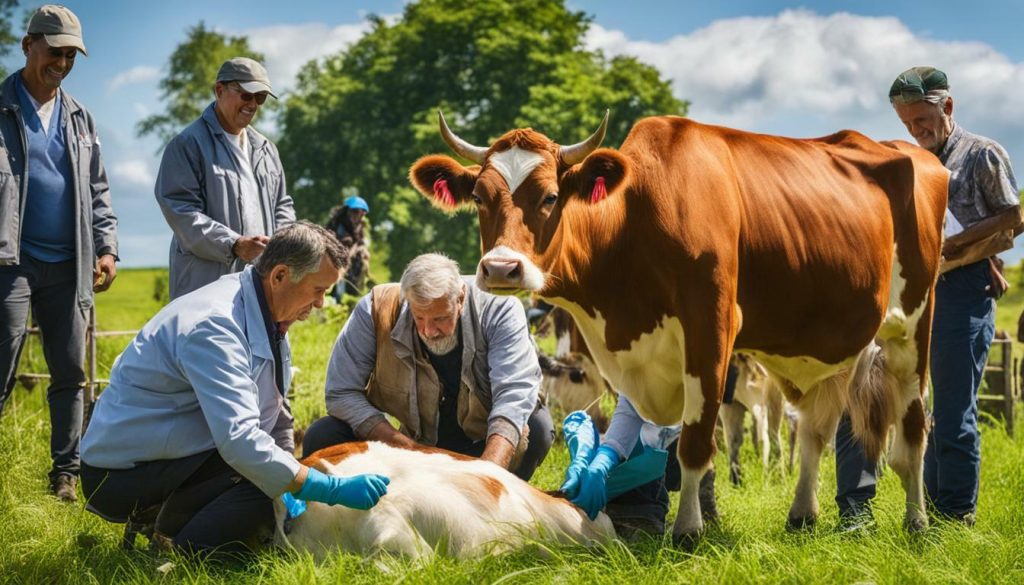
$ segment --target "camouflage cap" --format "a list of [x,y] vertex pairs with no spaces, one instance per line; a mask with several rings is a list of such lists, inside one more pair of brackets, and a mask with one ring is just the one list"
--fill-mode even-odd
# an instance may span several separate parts
[[890,100],[895,102],[910,103],[923,99],[928,92],[936,90],[948,90],[949,86],[946,74],[940,70],[927,66],[918,66],[909,69],[901,73],[892,84],[889,93]]

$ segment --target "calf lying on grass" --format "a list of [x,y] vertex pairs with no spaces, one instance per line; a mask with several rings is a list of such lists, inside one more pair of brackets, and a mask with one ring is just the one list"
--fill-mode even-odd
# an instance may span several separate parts
[[548,495],[492,463],[434,448],[404,449],[377,442],[355,442],[320,450],[302,462],[324,473],[345,476],[372,472],[390,477],[388,492],[375,507],[365,511],[310,502],[305,513],[285,523],[285,510],[280,500],[275,501],[276,522],[275,545],[309,552],[319,559],[334,549],[364,554],[383,552],[417,558],[439,554],[464,559],[514,550],[535,541],[590,545],[606,543],[616,538],[611,522],[602,512],[594,522],[569,501]]

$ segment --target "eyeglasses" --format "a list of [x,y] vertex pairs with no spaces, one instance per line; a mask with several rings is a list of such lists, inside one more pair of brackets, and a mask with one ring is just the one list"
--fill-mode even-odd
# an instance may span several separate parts
[[269,94],[266,92],[252,93],[244,91],[239,85],[229,85],[232,89],[238,93],[240,98],[245,102],[249,102],[255,99],[256,103],[260,105],[264,104]]

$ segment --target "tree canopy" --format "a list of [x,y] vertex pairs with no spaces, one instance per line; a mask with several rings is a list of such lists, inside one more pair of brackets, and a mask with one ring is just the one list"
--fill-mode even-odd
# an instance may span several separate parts
[[629,57],[606,58],[601,52],[586,51],[582,41],[591,19],[584,13],[567,10],[562,0],[508,0],[504,2],[467,2],[460,0],[424,0],[406,5],[401,18],[392,23],[371,16],[372,30],[342,53],[308,64],[301,70],[295,92],[287,99],[281,119],[280,149],[299,215],[320,220],[345,190],[354,190],[367,200],[393,275],[418,253],[438,250],[446,252],[468,270],[479,260],[479,249],[475,214],[447,218],[411,189],[406,177],[409,167],[420,155],[448,151],[437,132],[436,111],[442,108],[452,128],[465,139],[483,146],[514,127],[532,127],[562,144],[582,140],[596,128],[607,108],[612,114],[606,145],[618,146],[638,117],[657,114],[686,114],[687,103],[673,97],[669,85],[654,68]]
[[165,144],[187,125],[196,119],[213,99],[213,87],[217,72],[224,61],[234,57],[248,57],[262,62],[264,57],[250,48],[247,38],[243,36],[231,37],[206,28],[205,23],[201,22],[188,30],[186,41],[178,45],[169,59],[167,75],[158,83],[167,106],[165,112],[152,115],[140,121],[136,129],[139,136],[155,133]]
[[[17,6],[17,0],[0,0],[0,62],[5,58],[12,53],[22,37],[15,32],[12,28],[12,22],[14,15],[14,10]],[[5,66],[0,63],[0,80],[6,78],[10,73]]]

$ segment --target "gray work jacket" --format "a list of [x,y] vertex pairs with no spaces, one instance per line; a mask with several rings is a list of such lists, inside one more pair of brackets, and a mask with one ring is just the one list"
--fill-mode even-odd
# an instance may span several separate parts
[[[70,162],[74,186],[77,296],[80,307],[86,309],[92,305],[95,262],[98,257],[107,254],[117,257],[118,251],[116,234],[117,220],[112,209],[106,172],[102,161],[100,145],[93,116],[62,88],[60,96],[66,147]],[[14,76],[21,74],[20,70],[7,77],[0,88],[0,265],[16,265],[20,263],[22,223],[26,202],[28,185],[26,160],[27,138]]]
[[[242,234],[240,199],[241,181],[230,144],[211,104],[198,119],[188,126],[168,144],[164,152],[155,187],[155,196],[165,218],[173,232],[169,254],[170,299],[175,298],[215,281],[222,275],[243,270],[244,262],[232,253],[232,245]],[[265,235],[271,235],[278,229],[295,221],[295,215],[292,198],[287,194],[283,167],[275,145],[254,129],[245,128],[252,170],[258,186]]]

